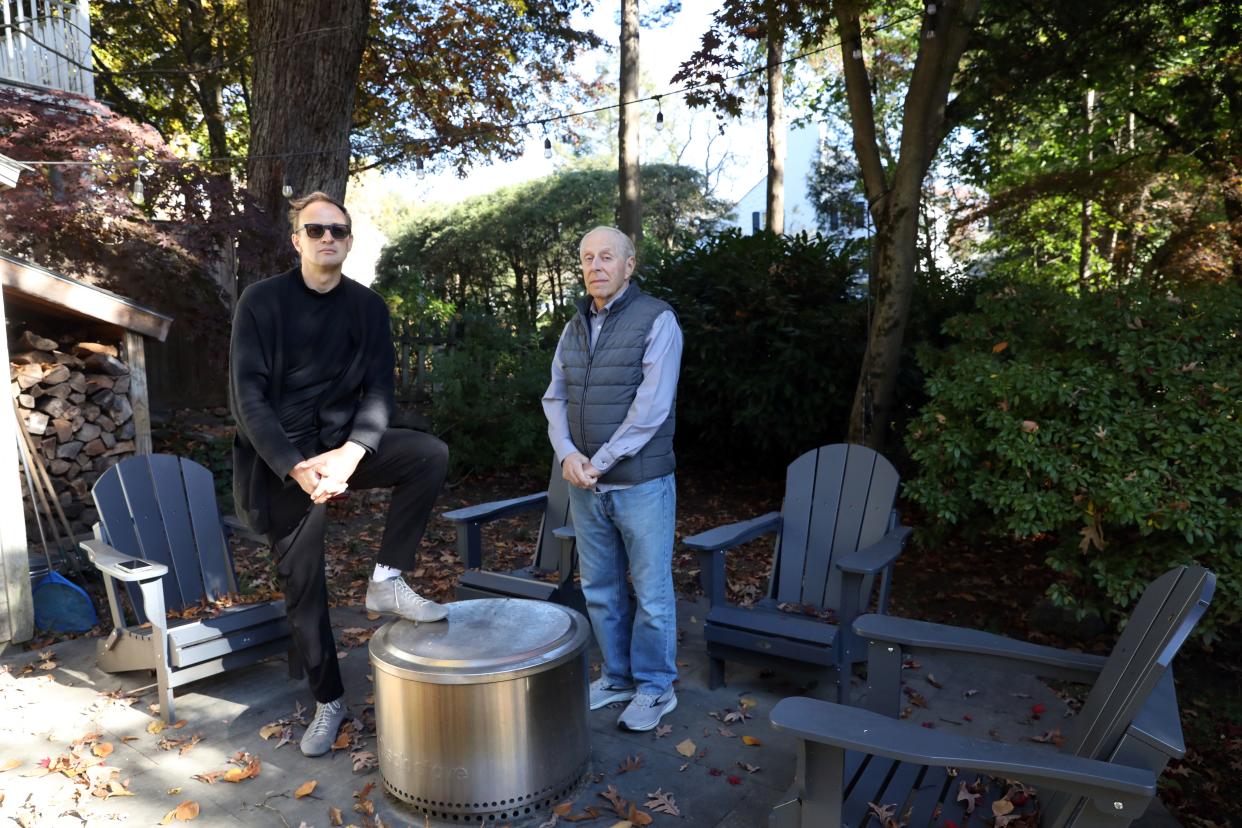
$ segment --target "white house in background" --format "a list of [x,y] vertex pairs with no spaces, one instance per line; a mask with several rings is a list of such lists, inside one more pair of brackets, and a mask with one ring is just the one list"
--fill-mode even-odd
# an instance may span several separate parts
[[[794,128],[786,127],[786,155],[784,177],[784,231],[787,235],[802,232],[813,234],[819,229],[808,182],[820,157],[821,127],[817,123]],[[766,174],[736,203],[734,224],[746,235],[762,229],[766,224],[766,200],[767,178]]]
[[90,98],[94,98],[94,75],[86,68],[92,66],[89,5],[88,0],[4,0],[0,6],[0,82],[18,86],[29,86],[71,92]]

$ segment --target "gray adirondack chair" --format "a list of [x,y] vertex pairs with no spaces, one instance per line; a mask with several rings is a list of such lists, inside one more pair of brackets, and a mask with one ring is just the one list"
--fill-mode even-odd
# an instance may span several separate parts
[[[710,604],[704,627],[711,668],[708,684],[714,689],[724,681],[724,660],[755,661],[780,665],[791,662],[822,668],[833,696],[840,698],[841,667],[864,658],[864,648],[850,639],[850,622],[868,607],[877,576],[880,580],[877,611],[886,612],[892,568],[912,530],[899,524],[894,505],[900,477],[890,463],[875,451],[859,445],[835,444],[808,451],[788,466],[782,511],[707,531],[683,540],[684,545],[701,552],[701,579]],[[768,594],[751,609],[728,604],[725,589],[725,551],[771,532],[777,534]],[[835,624],[818,617],[780,610],[782,604],[807,608],[823,615],[835,615]]]
[[[962,827],[991,825],[993,802],[1005,795],[1008,779],[1036,787],[1042,826],[1124,826],[1143,815],[1156,792],[1156,781],[1169,759],[1185,755],[1170,662],[1210,603],[1215,576],[1199,566],[1182,566],[1165,573],[1147,588],[1108,658],[1030,644],[986,633],[903,619],[870,615],[859,618],[855,627],[870,642],[868,710],[805,698],[782,699],[770,712],[772,726],[796,734],[800,741],[795,795],[773,809],[770,828],[790,828],[864,824],[870,803],[895,805],[895,815],[909,814],[909,826],[943,825],[950,819]],[[943,658],[1039,674],[1094,683],[1059,750],[970,738],[898,720],[901,662],[905,653],[936,653]],[[980,774],[988,785],[972,814],[965,813],[966,801],[957,799],[962,781],[972,782]]]
[[[114,628],[96,649],[99,666],[108,673],[143,669],[155,671],[162,719],[174,720],[173,689],[289,649],[290,639],[283,600],[234,605],[200,617],[175,618],[189,608],[237,593],[236,579],[210,472],[193,461],[167,454],[129,457],[105,472],[91,490],[100,517],[95,540],[81,542],[81,547],[103,575]],[[117,584],[126,592],[133,613],[126,613]],[[291,673],[299,669],[291,658]]]
[[[585,602],[575,580],[575,544],[572,531],[565,531],[570,524],[568,485],[554,462],[547,490],[517,498],[480,504],[447,512],[442,517],[454,523],[457,534],[457,551],[467,570],[460,578],[456,593],[458,600],[488,597],[515,597],[551,601],[585,612]],[[482,534],[482,527],[492,521],[536,510],[544,512],[531,565],[510,571],[492,571],[484,568]],[[562,530],[558,538],[555,530]]]

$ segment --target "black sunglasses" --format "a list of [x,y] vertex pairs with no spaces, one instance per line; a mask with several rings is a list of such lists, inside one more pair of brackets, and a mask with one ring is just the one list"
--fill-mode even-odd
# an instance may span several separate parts
[[324,235],[325,231],[330,231],[332,238],[336,240],[343,240],[347,238],[351,235],[351,227],[347,224],[339,224],[335,223],[331,224],[306,223],[298,230],[305,230],[307,236],[312,239],[321,239]]

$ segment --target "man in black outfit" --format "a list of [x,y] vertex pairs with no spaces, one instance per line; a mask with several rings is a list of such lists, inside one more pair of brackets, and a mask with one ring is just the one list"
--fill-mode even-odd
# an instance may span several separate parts
[[416,552],[446,473],[448,453],[445,443],[426,433],[387,427],[394,402],[394,354],[387,306],[376,293],[342,275],[342,266],[353,244],[350,217],[342,204],[318,191],[291,203],[292,243],[302,259],[297,268],[247,287],[236,305],[230,352],[230,401],[238,432],[234,445],[234,491],[238,514],[253,530],[267,535],[276,563],[297,654],[305,668],[318,708],[300,743],[304,754],[314,757],[328,752],[346,712],[334,638],[330,626],[324,556],[326,501],[351,486],[357,489],[393,487],[389,513],[366,599],[367,609],[418,621],[439,621],[447,615],[446,608],[419,596],[399,575],[414,567]]

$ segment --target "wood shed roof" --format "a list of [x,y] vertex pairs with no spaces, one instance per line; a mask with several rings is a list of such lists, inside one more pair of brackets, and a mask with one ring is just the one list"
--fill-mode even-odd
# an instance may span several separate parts
[[4,253],[0,251],[0,282],[6,299],[14,298],[43,310],[97,321],[164,341],[173,319],[110,291],[50,271]]

